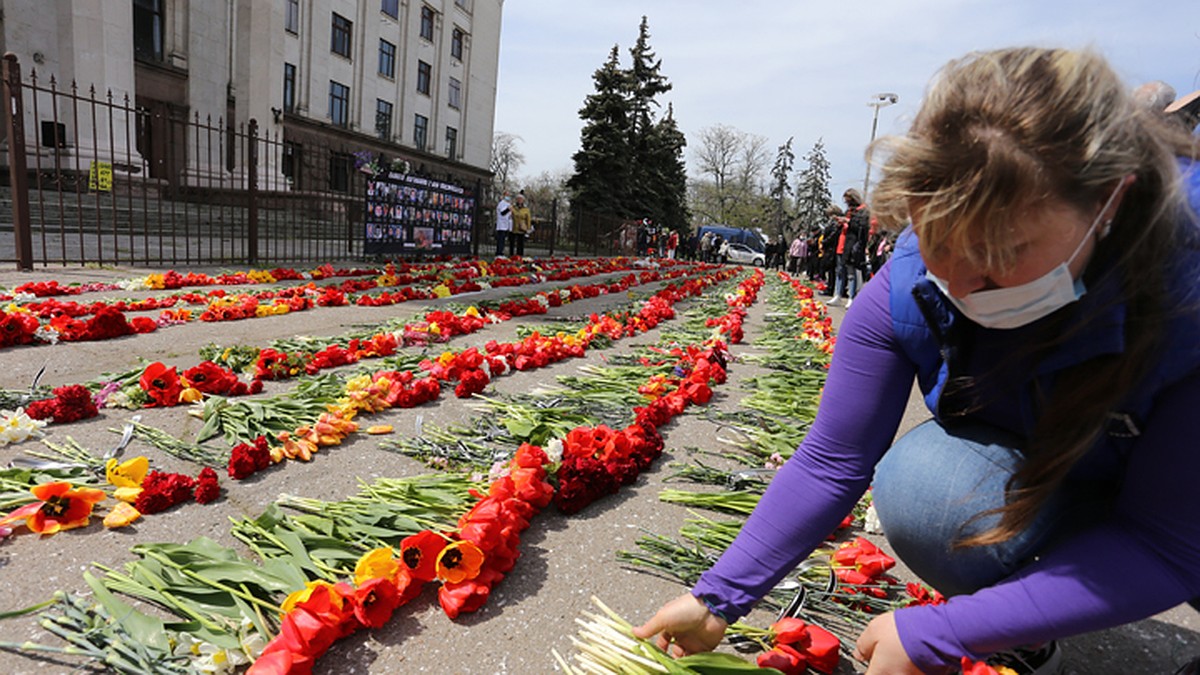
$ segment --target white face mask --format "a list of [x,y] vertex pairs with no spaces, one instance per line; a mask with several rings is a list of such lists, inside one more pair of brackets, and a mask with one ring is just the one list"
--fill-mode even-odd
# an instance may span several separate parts
[[[1071,256],[1042,277],[1018,286],[973,292],[961,299],[951,295],[946,281],[927,271],[926,277],[936,285],[943,295],[969,319],[985,328],[1012,329],[1030,324],[1077,300],[1087,292],[1082,280],[1073,279],[1069,268],[1101,221],[1115,197],[1121,191],[1119,186],[1112,193]],[[1101,236],[1108,234],[1106,229]]]

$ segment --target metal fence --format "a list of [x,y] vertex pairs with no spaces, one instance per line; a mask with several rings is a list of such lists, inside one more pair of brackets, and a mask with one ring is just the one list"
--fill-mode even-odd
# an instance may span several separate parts
[[[4,102],[3,130],[8,151],[8,165],[1,166],[0,183],[0,263],[31,270],[34,266],[93,264],[145,266],[296,263],[362,259],[366,177],[356,169],[355,153],[362,153],[364,144],[326,142],[303,130],[263,133],[255,119],[242,124],[190,115],[181,107],[82,89],[74,82],[64,87],[53,76],[41,79],[35,70],[23,78],[16,56],[9,54],[0,62]],[[617,218],[572,209],[557,202],[531,205],[536,229],[526,245],[526,255],[606,255],[632,253],[625,224]],[[486,256],[494,252],[494,198],[477,182],[472,252]]]

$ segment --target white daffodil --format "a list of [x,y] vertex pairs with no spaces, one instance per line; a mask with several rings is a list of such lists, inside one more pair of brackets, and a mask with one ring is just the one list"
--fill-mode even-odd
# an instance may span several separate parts
[[239,640],[242,652],[246,658],[245,663],[255,660],[260,656],[268,643],[267,639],[260,633],[256,629],[253,623],[247,618],[243,617],[239,629]]
[[230,675],[236,671],[238,666],[249,663],[249,658],[240,650],[227,650],[210,643],[199,640],[187,633],[180,633],[175,637],[172,652],[172,656],[181,656],[190,658],[192,671],[209,675]]
[[20,443],[35,435],[40,435],[40,431],[48,422],[44,420],[36,420],[28,416],[22,408],[18,408],[14,411],[0,410],[0,446],[12,443]]

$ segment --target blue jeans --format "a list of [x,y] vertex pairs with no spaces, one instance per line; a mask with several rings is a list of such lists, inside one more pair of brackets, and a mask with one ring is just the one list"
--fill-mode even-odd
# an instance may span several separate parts
[[908,432],[889,449],[877,466],[874,478],[874,505],[890,545],[915,574],[945,595],[965,594],[993,584],[1015,572],[1048,544],[1057,534],[1075,530],[1105,511],[1096,505],[1103,497],[1059,493],[1052,496],[1030,527],[1016,537],[996,545],[956,549],[950,548],[956,540],[991,529],[1000,519],[996,514],[970,521],[979,512],[1003,506],[1006,482],[1022,461],[1015,438],[1001,430],[981,425],[960,425],[947,429],[931,420]]
[[858,285],[858,279],[857,268],[847,263],[844,255],[838,255],[836,262],[836,271],[834,297],[842,298],[843,297],[853,299],[857,293]]
[[500,257],[504,255],[505,244],[509,234],[509,232],[504,230],[495,230],[496,240],[496,251],[495,256]]

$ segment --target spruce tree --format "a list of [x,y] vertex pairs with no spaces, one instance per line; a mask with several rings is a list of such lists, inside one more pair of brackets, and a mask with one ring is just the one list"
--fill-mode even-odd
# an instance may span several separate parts
[[648,137],[648,152],[643,163],[646,168],[645,179],[647,183],[656,186],[655,199],[650,211],[661,224],[686,234],[691,219],[687,204],[687,179],[684,152],[686,141],[684,134],[679,130],[673,115],[673,106],[669,105],[666,115],[653,126]]
[[773,225],[773,235],[780,240],[786,239],[785,227],[787,219],[787,200],[791,190],[789,180],[793,169],[794,155],[791,149],[793,138],[789,137],[786,143],[779,147],[774,165],[771,171],[772,185],[769,196],[772,204],[771,220]]
[[573,194],[573,203],[586,210],[617,216],[628,216],[628,190],[634,158],[628,143],[631,123],[631,114],[628,93],[629,74],[620,68],[618,46],[614,45],[605,64],[594,73],[595,93],[589,95],[579,113],[584,125],[581,134],[581,148],[573,156],[575,171],[567,183]]
[[630,114],[629,143],[633,158],[628,203],[632,217],[648,217],[660,224],[665,223],[665,215],[658,212],[666,197],[662,192],[667,188],[658,179],[659,167],[655,165],[660,159],[669,163],[672,155],[671,147],[654,148],[656,127],[653,109],[660,105],[656,97],[672,89],[671,85],[661,73],[661,63],[649,45],[648,19],[643,15],[639,28],[639,34],[634,46],[630,49],[631,65],[627,71]]
[[822,140],[818,139],[810,152],[805,156],[806,168],[801,172],[796,190],[797,219],[802,230],[807,232],[820,227],[825,223],[827,209],[833,203],[829,187],[830,177],[830,166],[825,154]]

